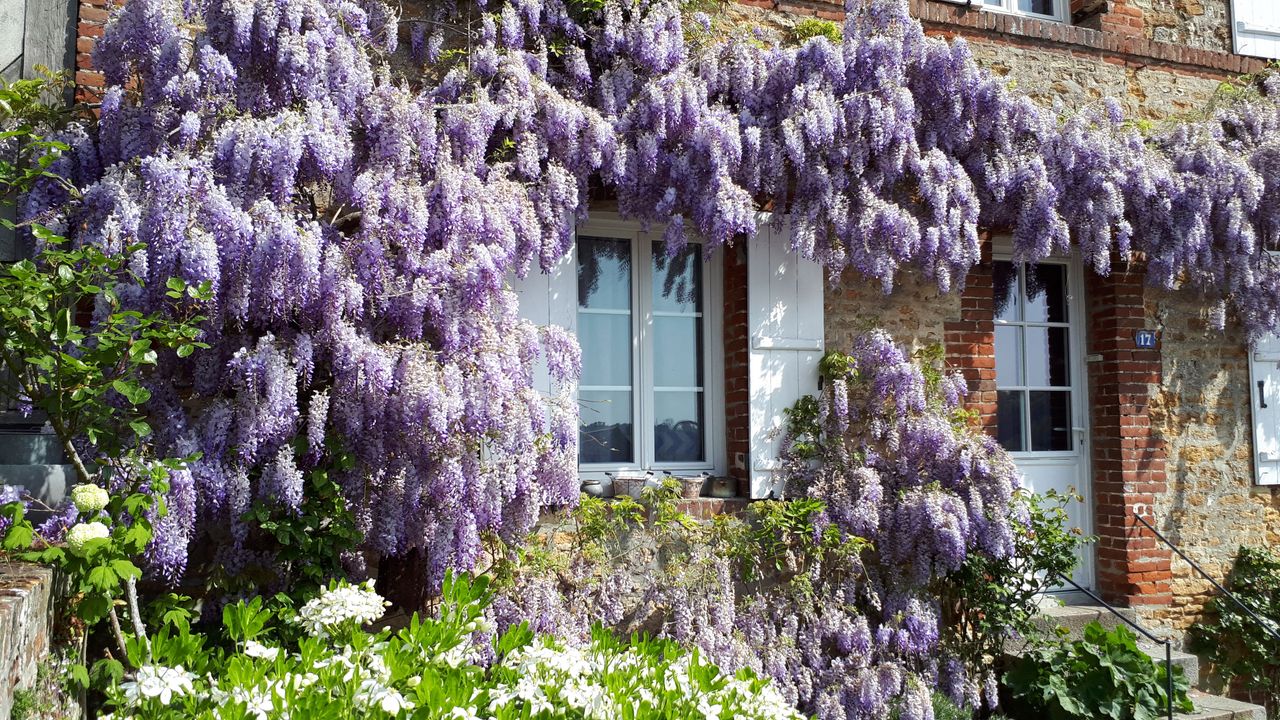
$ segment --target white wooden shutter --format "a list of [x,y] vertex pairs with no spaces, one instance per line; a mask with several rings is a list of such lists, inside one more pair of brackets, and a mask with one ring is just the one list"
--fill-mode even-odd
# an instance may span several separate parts
[[1235,52],[1239,54],[1273,59],[1280,58],[1280,0],[1232,0],[1232,31]]
[[[511,278],[510,282],[518,297],[519,316],[539,326],[558,325],[576,336],[577,306],[577,257],[576,240],[549,273],[542,272],[535,261],[525,279]],[[545,358],[540,358],[534,372],[534,388],[549,398],[557,388],[553,388]],[[568,389],[572,396],[567,400],[576,401],[576,391]]]
[[823,269],[817,263],[804,259],[791,250],[788,226],[776,229],[766,220],[762,221],[760,231],[748,244],[748,324],[750,335],[749,373],[751,468],[751,498],[779,496],[783,488],[778,451],[785,422],[784,412],[801,397],[818,392],[818,365],[823,353],[824,342]]
[[1254,433],[1255,481],[1260,485],[1280,485],[1280,337],[1268,336],[1257,341],[1252,349],[1250,375],[1250,392]]

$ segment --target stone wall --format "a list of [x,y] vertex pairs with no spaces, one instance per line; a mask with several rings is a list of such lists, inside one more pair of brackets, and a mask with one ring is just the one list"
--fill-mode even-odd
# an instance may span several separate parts
[[1179,44],[1197,48],[1225,52],[1232,52],[1229,0],[1131,0],[1132,4],[1143,11],[1143,28],[1145,37],[1154,41]]
[[[1167,446],[1167,491],[1156,499],[1154,514],[1158,528],[1216,579],[1225,577],[1240,544],[1280,547],[1280,488],[1256,486],[1253,478],[1249,354],[1242,332],[1229,328],[1226,334],[1209,329],[1205,314],[1192,297],[1148,289],[1147,326],[1160,332],[1163,382],[1152,399],[1149,416],[1153,429]],[[1165,609],[1150,613],[1152,618],[1181,632],[1196,622],[1213,590],[1187,563],[1174,556],[1172,567],[1172,603]]]
[[8,718],[11,712],[14,691],[18,689],[32,689],[36,683],[38,666],[50,652],[53,583],[51,569],[24,564],[0,562],[0,718]]

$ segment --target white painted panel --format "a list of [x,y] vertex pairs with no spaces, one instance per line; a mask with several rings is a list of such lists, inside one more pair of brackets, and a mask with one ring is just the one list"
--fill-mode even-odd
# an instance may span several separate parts
[[1232,32],[1234,40],[1235,52],[1239,54],[1273,59],[1280,58],[1280,3],[1275,0],[1232,0]]
[[1255,470],[1256,483],[1260,485],[1280,485],[1280,337],[1272,335],[1261,338],[1253,345],[1249,391],[1252,409]]
[[748,327],[751,338],[749,364],[751,494],[754,499],[779,495],[783,489],[778,452],[785,420],[785,410],[805,395],[818,393],[818,366],[823,350],[823,272],[821,266],[792,252],[787,228],[775,229],[764,216],[760,221],[760,231],[748,244]]

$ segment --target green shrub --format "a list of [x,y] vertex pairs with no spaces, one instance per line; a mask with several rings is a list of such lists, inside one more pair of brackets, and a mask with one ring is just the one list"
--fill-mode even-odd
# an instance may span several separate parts
[[816,18],[806,18],[797,22],[792,30],[793,39],[798,43],[803,43],[813,37],[824,37],[832,43],[837,45],[841,43],[842,35],[840,26],[833,22]]
[[[1206,619],[1191,628],[1191,648],[1204,656],[1226,682],[1249,693],[1250,697],[1266,705],[1269,718],[1280,717],[1280,653],[1273,640],[1258,622],[1225,597],[1214,597],[1206,607]],[[1280,555],[1263,548],[1240,547],[1227,583],[1228,589],[1275,631],[1280,631]]]
[[[1052,720],[1152,720],[1164,716],[1167,707],[1166,666],[1152,659],[1138,648],[1135,635],[1122,626],[1108,632],[1095,621],[1084,628],[1084,639],[1057,646],[1033,649],[1004,676],[1003,681],[1011,697],[1031,713],[1045,714]],[[1174,667],[1174,705],[1177,710],[1191,712],[1194,708],[1187,696],[1189,684],[1180,667]]]

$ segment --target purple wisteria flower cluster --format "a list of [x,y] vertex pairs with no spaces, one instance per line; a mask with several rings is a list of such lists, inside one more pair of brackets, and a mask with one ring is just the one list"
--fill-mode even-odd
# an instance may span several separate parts
[[[94,55],[108,82],[95,133],[72,127],[63,137],[72,147],[53,168],[84,189],[74,202],[53,182],[35,187],[24,209],[80,242],[116,250],[141,241],[130,268],[145,284],[124,294],[139,310],[157,308],[169,276],[213,285],[204,339],[213,346],[190,361],[163,356],[152,388],[157,441],[166,456],[201,451],[153,558],[166,579],[183,573],[186,544],[206,531],[223,540],[218,559],[232,571],[249,557],[242,514],[255,498],[297,508],[306,472],[327,462],[330,441],[355,457],[340,481],[370,551],[392,556],[420,550],[432,579],[475,562],[483,533],[521,538],[542,507],[575,501],[575,407],[565,400],[579,363],[573,340],[521,321],[506,279],[549,269],[566,251],[593,187],[604,186],[624,215],[665,224],[674,248],[694,231],[715,247],[756,232],[760,206],[792,219],[794,250],[824,263],[834,277],[850,267],[888,290],[903,267],[915,268],[949,291],[979,259],[978,227],[1011,228],[1018,260],[1033,261],[1076,244],[1100,273],[1116,252],[1145,252],[1154,282],[1197,289],[1224,323],[1228,306],[1254,334],[1280,326],[1280,275],[1264,251],[1280,240],[1280,79],[1267,79],[1258,98],[1145,139],[1112,105],[1065,118],[1011,92],[977,65],[964,43],[927,39],[902,0],[850,0],[841,44],[814,37],[798,48],[743,42],[686,44],[685,23],[674,0],[607,0],[598,11],[564,0],[443,4],[429,12],[429,35],[380,0],[131,0],[116,10]],[[969,508],[1000,498],[959,494],[969,478],[935,477],[943,491],[905,486],[896,512],[874,518],[855,508],[831,521],[882,535],[884,553],[913,560],[915,578],[959,563],[970,535],[995,549],[1008,539]],[[901,437],[881,428],[905,448],[865,462],[877,475],[833,489],[872,504],[888,472],[904,473],[926,453],[951,449],[943,431],[922,420]],[[544,356],[560,388],[548,399],[531,388],[537,358]],[[413,61],[437,61],[429,73],[405,72]]]

